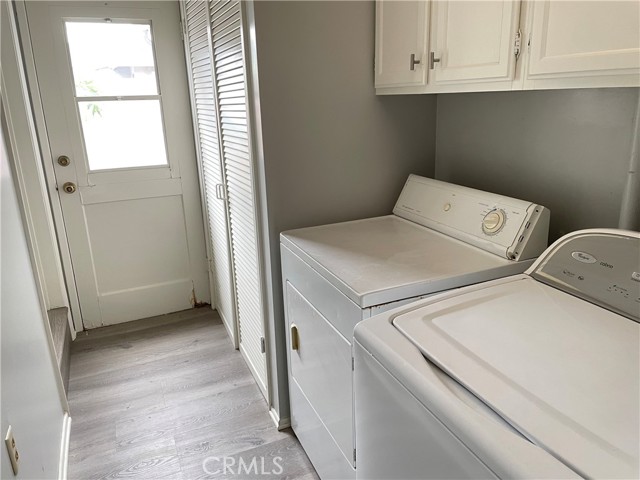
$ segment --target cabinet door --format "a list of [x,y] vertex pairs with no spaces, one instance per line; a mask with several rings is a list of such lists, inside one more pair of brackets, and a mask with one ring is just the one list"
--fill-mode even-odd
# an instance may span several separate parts
[[520,2],[512,0],[494,1],[454,1],[434,1],[431,36],[433,61],[429,66],[432,71],[432,81],[436,84],[443,84],[474,80],[508,80],[513,78],[516,60],[514,53],[514,46],[519,24]]
[[426,63],[427,57],[427,26],[429,22],[429,10],[427,1],[391,1],[377,0],[376,5],[376,38],[375,87],[419,86],[427,83],[427,77]]
[[637,73],[640,66],[640,1],[550,1],[535,2],[533,9],[533,21],[531,37],[531,48],[528,77],[585,76],[596,74],[604,75]]

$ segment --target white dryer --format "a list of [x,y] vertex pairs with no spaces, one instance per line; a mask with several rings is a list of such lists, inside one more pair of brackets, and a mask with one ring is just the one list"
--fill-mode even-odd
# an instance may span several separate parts
[[391,215],[368,219],[289,231],[281,234],[281,242],[285,311],[288,332],[287,338],[291,417],[292,427],[322,479],[355,477],[357,440],[354,436],[352,381],[352,336],[355,325],[363,319],[436,293],[488,280],[524,272],[547,245],[549,213],[543,206],[412,175],[407,181]]
[[483,283],[436,296],[362,322],[355,328],[355,411],[358,460],[357,477],[365,479],[388,478],[554,478],[639,478],[640,436],[640,233],[611,230],[586,230],[567,235],[552,245],[525,274]]

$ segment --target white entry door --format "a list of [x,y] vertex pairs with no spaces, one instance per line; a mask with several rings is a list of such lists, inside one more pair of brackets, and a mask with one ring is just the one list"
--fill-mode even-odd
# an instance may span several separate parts
[[180,16],[177,2],[27,2],[27,14],[46,125],[73,266],[84,328],[92,328],[190,308],[197,302],[209,301],[206,254],[184,56],[180,34]]

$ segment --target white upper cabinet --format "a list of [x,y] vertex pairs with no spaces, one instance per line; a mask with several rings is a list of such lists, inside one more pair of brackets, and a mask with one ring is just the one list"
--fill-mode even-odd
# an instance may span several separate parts
[[407,2],[391,0],[378,0],[376,10],[376,65],[375,84],[378,94],[435,93],[505,90],[640,86],[640,0],[539,0],[524,2],[517,0],[434,0],[426,2]]
[[530,40],[531,45],[528,74],[530,78],[585,77],[600,75],[635,75],[637,85],[640,68],[640,1],[534,1]]
[[463,81],[508,80],[513,78],[516,64],[515,47],[516,37],[518,33],[520,4],[511,0],[497,1],[455,1],[436,1],[432,3],[431,44],[429,63],[431,79],[435,85],[455,83]]
[[375,87],[382,87],[423,86],[427,81],[427,70],[424,65],[427,59],[428,40],[427,29],[429,13],[428,2],[424,1],[377,1],[376,6],[376,44]]

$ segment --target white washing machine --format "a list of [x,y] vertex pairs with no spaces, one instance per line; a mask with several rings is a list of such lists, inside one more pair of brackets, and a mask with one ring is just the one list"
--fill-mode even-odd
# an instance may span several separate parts
[[569,234],[552,245],[526,273],[445,293],[360,323],[355,330],[355,411],[358,460],[357,479],[491,478],[639,478],[640,419],[640,233],[611,230],[587,230]]
[[322,479],[355,477],[356,457],[353,417],[352,372],[352,336],[355,325],[365,318],[446,290],[523,272],[547,246],[549,212],[543,206],[412,175],[407,181],[391,215],[356,221],[289,231],[281,234],[281,242],[285,311],[289,333],[287,337],[291,414],[292,427]]

